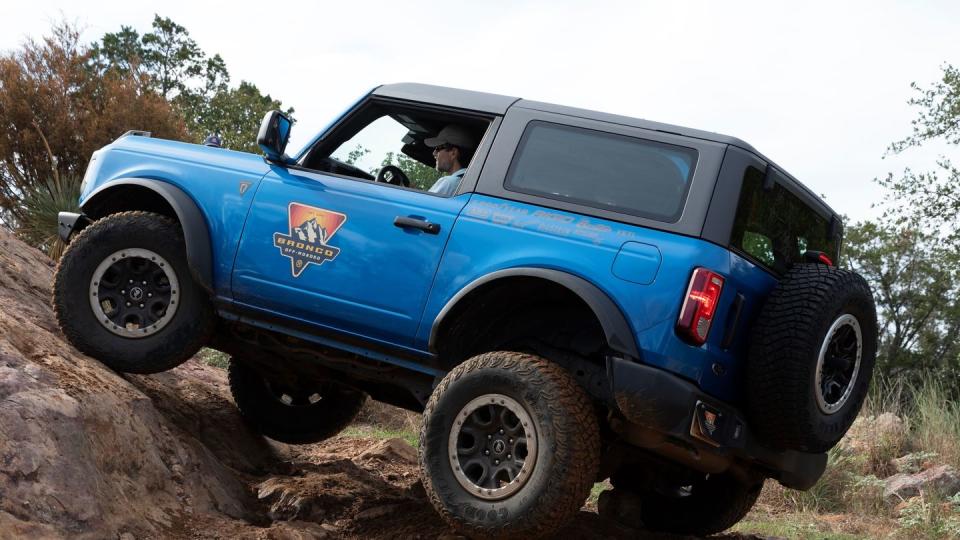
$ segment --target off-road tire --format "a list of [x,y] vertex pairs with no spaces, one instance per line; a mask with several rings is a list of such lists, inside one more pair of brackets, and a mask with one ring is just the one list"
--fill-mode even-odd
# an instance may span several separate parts
[[[537,356],[512,352],[490,352],[468,359],[445,376],[434,391],[425,409],[420,433],[419,463],[424,487],[433,506],[447,523],[468,536],[482,538],[537,538],[554,534],[574,517],[588,496],[599,467],[600,440],[597,416],[589,397],[569,373],[559,366]],[[536,459],[528,478],[517,491],[500,500],[489,500],[478,497],[464,487],[455,475],[450,455],[449,438],[460,411],[477,397],[497,393],[512,399],[524,409],[534,425],[537,439]]]
[[[814,453],[826,452],[841,439],[855,420],[867,393],[875,362],[878,334],[875,305],[868,284],[856,273],[820,264],[796,264],[770,294],[758,317],[751,337],[746,371],[747,391],[747,411],[752,426],[766,442],[776,447]],[[817,376],[819,355],[830,328],[848,314],[855,319],[860,332],[860,365],[848,396],[836,402],[838,409],[828,413],[818,403]]]
[[367,398],[366,394],[332,381],[318,381],[315,392],[321,399],[307,405],[297,406],[285,403],[262,375],[243,361],[232,358],[228,370],[229,384],[234,401],[243,417],[256,431],[273,440],[290,444],[308,444],[322,441],[338,434],[350,424],[360,411]]
[[[176,221],[155,213],[134,211],[114,214],[94,222],[79,233],[69,245],[60,260],[55,275],[53,290],[53,306],[57,322],[70,343],[82,352],[97,359],[115,371],[146,374],[161,372],[175,367],[194,355],[209,339],[216,322],[208,294],[193,280],[186,258],[182,229]],[[99,264],[112,254],[125,249],[149,249],[168,261],[179,282],[178,305],[168,323],[154,334],[138,338],[129,338],[112,333],[100,323],[93,311],[89,296],[92,277]]]
[[651,491],[641,494],[640,507],[640,518],[645,528],[655,531],[689,535],[708,535],[718,533],[728,529],[743,519],[753,506],[759,496],[763,485],[762,481],[748,486],[728,475],[708,475],[691,486],[688,495],[679,497],[669,496]]

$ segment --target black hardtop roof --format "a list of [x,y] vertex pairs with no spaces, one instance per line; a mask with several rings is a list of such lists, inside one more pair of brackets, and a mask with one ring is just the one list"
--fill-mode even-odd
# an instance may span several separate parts
[[517,97],[418,83],[396,83],[379,86],[372,91],[373,95],[399,99],[431,103],[451,107],[503,116],[512,107],[522,108],[623,125],[695,138],[735,146],[752,153],[784,173],[797,187],[811,196],[831,214],[839,216],[822,198],[748,143],[738,138],[712,132],[608,113],[523,99]]

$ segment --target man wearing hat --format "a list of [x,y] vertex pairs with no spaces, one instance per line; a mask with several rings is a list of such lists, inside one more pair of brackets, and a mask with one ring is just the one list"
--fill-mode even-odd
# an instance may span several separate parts
[[461,126],[451,124],[444,127],[436,137],[427,138],[423,141],[427,146],[433,148],[433,155],[436,161],[436,169],[447,174],[436,181],[428,191],[446,196],[452,196],[456,191],[476,148],[474,140],[470,133]]

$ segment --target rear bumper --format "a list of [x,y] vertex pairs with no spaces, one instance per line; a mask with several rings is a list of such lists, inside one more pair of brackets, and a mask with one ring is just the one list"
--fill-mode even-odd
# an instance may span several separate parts
[[608,371],[615,404],[627,422],[615,429],[632,444],[647,449],[704,472],[719,473],[733,466],[745,464],[761,470],[790,488],[804,490],[811,488],[823,474],[827,459],[826,453],[812,454],[788,450],[775,450],[766,446],[752,434],[742,413],[734,407],[705,394],[695,385],[661,369],[617,358],[609,358]]

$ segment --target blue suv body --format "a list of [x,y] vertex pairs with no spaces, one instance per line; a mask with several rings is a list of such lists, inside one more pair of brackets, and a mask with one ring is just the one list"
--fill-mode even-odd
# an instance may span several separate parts
[[[813,261],[827,267],[838,257],[843,228],[839,216],[808,189],[742,140],[692,129],[503,96],[415,84],[393,84],[371,90],[293,157],[282,154],[290,124],[269,114],[260,136],[268,157],[153,138],[133,131],[94,154],[82,185],[81,214],[61,214],[61,236],[81,236],[108,217],[134,210],[167,217],[179,226],[188,275],[173,276],[185,295],[185,281],[193,282],[216,314],[202,341],[250,364],[267,380],[333,379],[392,404],[421,411],[443,378],[468,359],[495,350],[522,351],[549,359],[573,378],[597,409],[606,465],[598,464],[600,478],[641,463],[665,461],[678,471],[776,478],[788,486],[806,490],[823,474],[825,452],[774,444],[755,433],[748,409],[747,358],[765,302],[791,268]],[[433,155],[425,140],[450,123],[464,127],[478,140],[458,189],[449,197],[428,192]],[[143,317],[120,306],[131,293],[125,288],[115,302],[87,298],[111,336],[137,344],[135,333],[168,324],[168,303]],[[102,286],[115,272],[105,263],[83,275],[100,299],[112,293]],[[385,179],[387,164],[396,164],[402,178]],[[156,371],[123,363],[121,370]],[[77,346],[101,358],[95,346]]]

